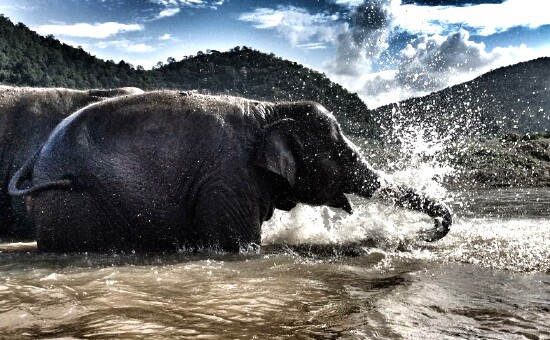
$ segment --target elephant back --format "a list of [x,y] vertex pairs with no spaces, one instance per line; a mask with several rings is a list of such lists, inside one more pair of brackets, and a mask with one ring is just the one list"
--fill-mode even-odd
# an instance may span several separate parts
[[338,124],[334,115],[325,108],[325,107],[318,103],[310,101],[304,101],[300,102],[282,102],[275,104],[272,110],[274,112],[269,115],[269,122],[272,123],[284,119],[292,119],[298,122],[301,122],[305,124],[311,124],[312,127],[322,123]]

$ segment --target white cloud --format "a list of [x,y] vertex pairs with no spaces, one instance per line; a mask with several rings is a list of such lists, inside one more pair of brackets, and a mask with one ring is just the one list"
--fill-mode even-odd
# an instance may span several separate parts
[[174,16],[180,12],[180,8],[174,7],[176,8],[168,8],[164,10],[163,10],[158,14],[158,18],[162,18]]
[[388,48],[388,41],[395,26],[395,18],[393,13],[396,7],[399,6],[400,0],[364,0],[361,5],[353,9],[350,13],[351,22],[350,25],[344,25],[340,34],[338,35],[336,57],[331,61],[325,64],[330,73],[337,75],[357,76],[364,73],[370,72],[371,62],[379,57],[381,53]]
[[335,4],[349,7],[355,7],[361,5],[363,2],[363,0],[333,0],[333,1]]
[[103,39],[120,33],[134,31],[139,31],[143,30],[143,26],[138,24],[125,24],[114,22],[107,22],[103,23],[96,23],[92,24],[86,23],[82,23],[63,25],[64,24],[56,25],[43,25],[35,28],[36,32],[42,35],[50,35],[48,34],[75,37],[82,37],[99,39]]
[[204,9],[208,8],[214,10],[221,6],[225,3],[225,0],[165,0],[150,0],[151,2],[156,3],[163,8],[156,17],[156,19],[160,19],[173,16],[179,13],[182,8],[193,8]]
[[133,53],[143,53],[150,52],[156,50],[152,46],[142,43],[133,43],[128,40],[117,40],[113,41],[106,41],[95,44],[96,47],[103,49],[110,48],[114,48],[125,51]]
[[329,42],[335,38],[338,18],[337,14],[321,13],[311,14],[306,9],[292,6],[279,6],[275,9],[267,8],[258,8],[252,12],[245,13],[240,16],[239,20],[252,23],[255,28],[260,29],[273,29],[290,41],[293,46],[297,46],[301,44]]
[[[400,0],[330,0],[340,6],[342,13],[313,13],[303,8],[292,6],[279,6],[275,8],[260,8],[241,15],[239,20],[251,23],[257,29],[274,30],[284,37],[294,46],[304,49],[316,49],[336,47],[336,56],[324,63],[324,68],[329,77],[343,85],[351,91],[359,93],[369,106],[373,107],[439,90],[458,83],[470,80],[492,69],[535,58],[545,54],[539,50],[534,50],[521,45],[489,49],[483,44],[470,40],[470,34],[488,35],[518,26],[534,28],[550,23],[550,18],[543,9],[543,0],[509,0],[499,4],[486,4],[463,6],[434,6],[402,5]],[[389,49],[391,40],[413,36],[403,50],[398,52]],[[390,59],[392,69],[379,72],[372,65],[381,66],[381,55]]]
[[547,13],[547,0],[509,0],[499,4],[483,4],[467,6],[429,6],[403,5],[396,8],[395,14],[399,21],[399,25],[407,31],[417,33],[442,33],[448,25],[457,24],[477,29],[476,33],[482,35],[489,35],[507,30],[513,27],[521,26],[535,28],[550,24],[550,17]]
[[168,34],[165,34],[159,37],[159,40],[170,40],[172,39],[171,35],[167,33]]
[[157,0],[153,2],[155,2],[161,5],[169,7],[177,6],[198,7],[203,7],[207,5],[209,1],[201,0]]

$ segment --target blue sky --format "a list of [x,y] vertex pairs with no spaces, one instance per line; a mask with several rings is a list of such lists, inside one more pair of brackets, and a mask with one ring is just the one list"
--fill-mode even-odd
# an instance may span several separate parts
[[200,0],[0,0],[0,12],[15,22],[22,22],[42,35],[51,34],[66,43],[83,48],[99,58],[125,61],[148,68],[170,57],[180,60],[185,56],[210,49],[225,51],[235,46],[247,46],[301,63],[322,72],[351,91],[356,92],[372,107],[410,97],[422,95],[475,77],[494,68],[544,56],[550,56],[550,2],[546,0],[318,0],[294,1]]

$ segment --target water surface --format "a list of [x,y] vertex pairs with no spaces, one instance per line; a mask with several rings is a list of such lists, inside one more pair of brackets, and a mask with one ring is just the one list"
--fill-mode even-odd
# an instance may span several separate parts
[[263,229],[263,253],[234,255],[210,253],[134,254],[42,254],[28,250],[25,244],[2,244],[0,256],[0,338],[120,338],[295,339],[436,339],[447,338],[536,339],[550,338],[550,189],[507,189],[450,193],[449,201],[456,213],[454,224],[449,236],[431,245],[416,239],[416,231],[430,223],[425,216],[354,198],[355,215],[348,215],[326,208],[297,207],[291,214],[279,212]]

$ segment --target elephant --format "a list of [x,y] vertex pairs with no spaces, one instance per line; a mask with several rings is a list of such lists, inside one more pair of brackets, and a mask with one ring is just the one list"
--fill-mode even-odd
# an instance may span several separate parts
[[[49,252],[111,252],[215,249],[228,252],[238,252],[244,249],[257,249],[261,241],[261,224],[271,218],[275,208],[289,212],[298,203],[329,206],[352,213],[352,207],[345,194],[354,194],[369,198],[378,192],[396,205],[422,211],[435,219],[435,226],[421,234],[426,241],[434,241],[446,235],[452,223],[452,213],[446,205],[406,187],[382,185],[381,175],[368,164],[359,149],[346,138],[333,114],[316,102],[261,102],[238,97],[205,95],[190,92],[154,91],[138,95],[116,98],[91,105],[71,115],[56,127],[41,150],[26,161],[9,183],[10,195],[32,197],[32,213],[37,224],[37,246],[39,250]],[[32,181],[29,188],[20,187],[24,180]]]
[[32,222],[27,216],[23,200],[19,198],[11,198],[8,194],[8,186],[9,180],[14,174],[35,151],[40,148],[56,125],[73,112],[88,105],[111,97],[142,93],[141,89],[133,88],[78,90],[59,88],[37,88],[0,86],[0,237],[15,240],[34,239],[35,230]]

